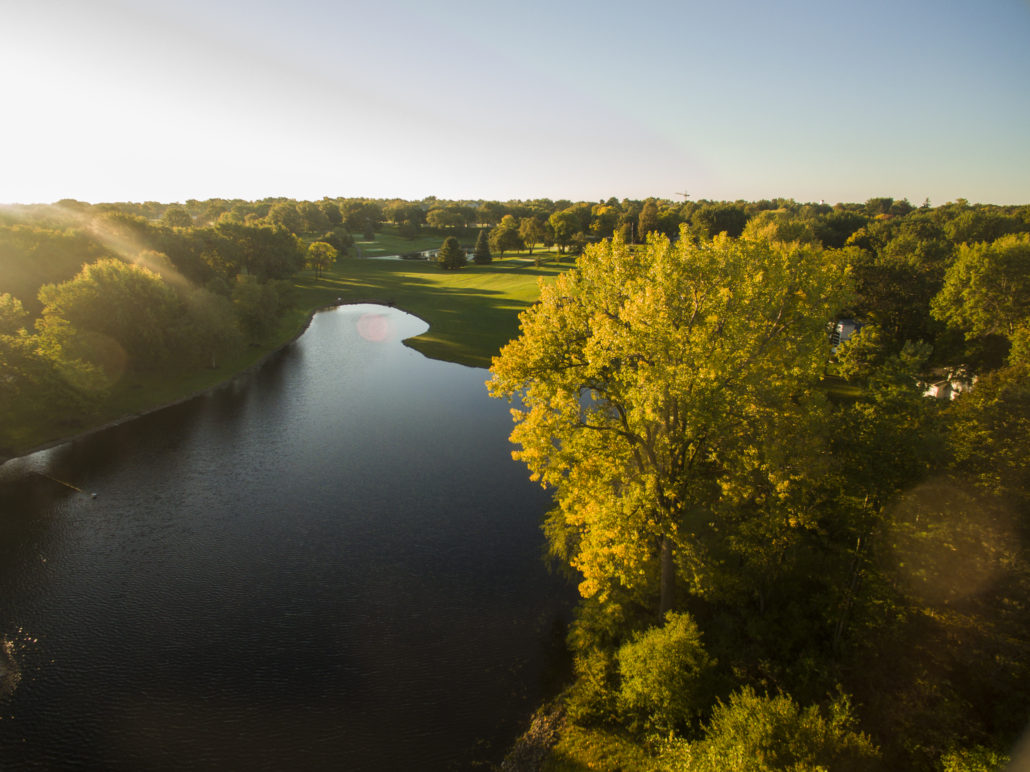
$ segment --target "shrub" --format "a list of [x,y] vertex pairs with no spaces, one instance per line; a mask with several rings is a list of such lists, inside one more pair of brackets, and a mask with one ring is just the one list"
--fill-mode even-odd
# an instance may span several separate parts
[[830,706],[828,719],[816,705],[801,709],[789,695],[761,696],[748,686],[731,696],[728,704],[719,703],[712,715],[705,740],[681,744],[675,750],[679,768],[693,772],[772,772],[777,769],[799,772],[866,770],[875,768],[878,752],[868,736],[855,731],[848,698],[842,697]]
[[690,725],[710,702],[711,689],[707,682],[714,662],[703,648],[700,631],[689,614],[669,612],[664,626],[648,630],[620,648],[617,655],[621,684],[618,694],[618,706],[631,726],[636,729],[644,728],[667,732]]

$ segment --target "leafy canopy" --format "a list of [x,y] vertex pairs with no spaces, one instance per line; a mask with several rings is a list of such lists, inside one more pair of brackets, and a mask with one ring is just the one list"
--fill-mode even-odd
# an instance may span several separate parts
[[495,397],[523,397],[510,440],[522,448],[512,455],[528,464],[533,479],[554,488],[564,531],[561,535],[571,565],[582,573],[581,594],[604,599],[614,586],[653,592],[660,552],[675,550],[679,567],[695,575],[703,558],[697,514],[705,521],[742,459],[751,454],[762,425],[795,403],[821,371],[829,351],[825,325],[840,302],[842,272],[816,247],[723,237],[699,244],[683,234],[676,244],[654,235],[643,250],[633,250],[619,238],[589,247],[574,269],[542,289],[539,303],[521,315],[521,334],[494,359],[488,388]]

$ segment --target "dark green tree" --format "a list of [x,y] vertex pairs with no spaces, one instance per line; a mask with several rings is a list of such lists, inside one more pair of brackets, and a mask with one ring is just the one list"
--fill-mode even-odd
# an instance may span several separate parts
[[710,238],[724,232],[731,237],[739,237],[748,219],[748,215],[744,205],[724,202],[722,203],[705,203],[695,209],[691,217],[691,229],[695,234],[704,238]]
[[499,225],[490,231],[489,240],[491,248],[503,256],[504,252],[517,250],[523,246],[522,239],[519,234],[518,225],[513,215],[504,215]]
[[486,230],[480,230],[477,239],[474,250],[473,259],[476,264],[489,264],[492,260],[488,236]]
[[653,199],[648,199],[645,203],[638,218],[638,226],[637,233],[641,241],[645,241],[648,234],[659,229],[658,208],[656,201]]
[[341,255],[346,254],[349,249],[353,246],[353,238],[349,232],[341,225],[339,225],[324,234],[320,240],[329,244],[336,248]]
[[192,227],[193,220],[189,213],[184,207],[177,205],[172,205],[165,210],[161,218],[163,223],[171,227]]
[[334,201],[324,197],[319,203],[319,207],[321,208],[327,219],[332,229],[343,224],[343,217],[339,205]]
[[865,213],[871,217],[888,214],[892,205],[894,204],[894,199],[890,197],[875,197],[867,200],[865,204]]
[[258,282],[255,277],[240,275],[232,291],[232,305],[242,331],[253,340],[260,340],[268,335],[276,328],[280,312],[285,304],[285,299],[277,282]]
[[308,201],[300,203],[297,207],[298,212],[302,220],[304,232],[309,233],[323,232],[327,230],[331,227],[331,223],[323,208],[319,204]]
[[454,270],[463,267],[466,263],[466,258],[465,253],[459,244],[457,238],[452,236],[445,239],[440,249],[437,257],[437,261],[441,268],[445,270]]
[[242,335],[231,302],[228,298],[205,289],[189,289],[181,291],[185,314],[181,318],[176,332],[178,361],[192,366],[216,368],[223,357],[239,350],[242,346]]
[[304,219],[298,211],[297,206],[293,201],[280,201],[272,206],[269,211],[267,218],[271,224],[282,227],[294,234],[301,233],[304,229]]

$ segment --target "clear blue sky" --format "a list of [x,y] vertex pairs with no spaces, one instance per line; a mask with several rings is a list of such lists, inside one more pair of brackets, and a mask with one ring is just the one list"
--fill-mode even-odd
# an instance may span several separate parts
[[962,197],[975,202],[1030,203],[1030,2],[1026,0],[901,0],[665,1],[647,3],[524,0],[516,4],[463,0],[179,0],[0,0],[0,66],[4,75],[0,132],[0,202],[46,202],[69,197],[95,202],[281,196],[315,200],[324,196],[598,199],[647,196],[750,200],[781,196],[804,201],[861,201],[881,195],[939,204]]

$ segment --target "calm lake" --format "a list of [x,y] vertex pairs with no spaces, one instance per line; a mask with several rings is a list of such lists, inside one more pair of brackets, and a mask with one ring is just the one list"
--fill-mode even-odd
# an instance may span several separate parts
[[549,574],[541,558],[543,538],[538,526],[550,499],[510,457],[510,406],[485,394],[486,371],[426,359],[400,342],[427,329],[422,320],[380,306],[346,306],[317,314],[307,332],[256,372],[204,396],[62,446],[0,466],[0,632],[11,655],[0,654],[0,769],[85,767],[121,770],[224,769],[460,770],[499,760],[563,666],[563,626],[575,593],[565,581]]

